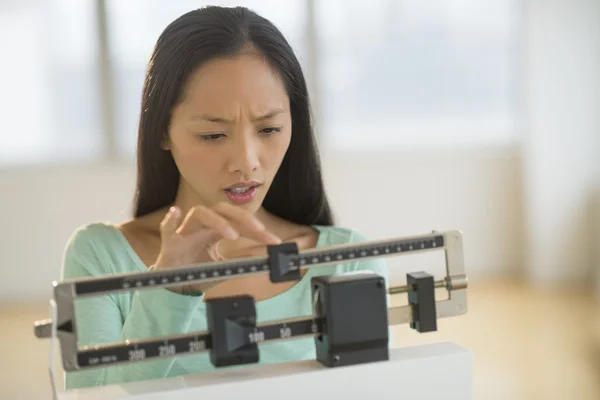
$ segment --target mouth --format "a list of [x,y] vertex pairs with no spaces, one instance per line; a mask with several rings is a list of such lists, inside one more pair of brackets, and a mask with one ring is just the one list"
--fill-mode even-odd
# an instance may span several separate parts
[[247,203],[251,201],[255,198],[260,186],[259,184],[250,184],[246,186],[235,185],[237,187],[231,187],[224,190],[227,196],[233,203],[238,204],[243,204]]
[[236,194],[241,194],[246,193],[254,188],[258,186],[259,185],[254,185],[252,186],[242,187],[226,189],[225,190],[231,193]]

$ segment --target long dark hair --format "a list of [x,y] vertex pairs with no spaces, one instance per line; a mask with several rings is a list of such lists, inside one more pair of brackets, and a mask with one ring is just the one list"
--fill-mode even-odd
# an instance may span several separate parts
[[309,98],[305,80],[300,64],[290,46],[282,34],[270,21],[243,7],[230,8],[209,6],[186,13],[167,26],[158,39],[148,66],[143,91],[138,141],[137,180],[134,204],[134,216],[139,217],[174,203],[180,179],[180,175],[170,152],[160,147],[168,133],[172,109],[181,99],[184,88],[191,73],[213,58],[234,56],[250,46],[264,57],[271,67],[278,71],[284,81],[290,101],[292,126],[291,143],[263,203],[263,207],[271,213],[292,222],[305,225],[333,225],[334,221],[324,188],[319,157],[313,133]]

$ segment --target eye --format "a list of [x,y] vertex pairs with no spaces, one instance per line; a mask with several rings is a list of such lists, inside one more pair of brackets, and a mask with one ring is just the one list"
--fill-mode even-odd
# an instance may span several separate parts
[[279,127],[269,127],[261,130],[261,133],[263,133],[267,135],[271,135],[275,133],[277,133],[281,131],[281,128]]
[[215,141],[225,136],[224,134],[220,133],[215,133],[211,134],[201,135],[200,138],[203,141]]

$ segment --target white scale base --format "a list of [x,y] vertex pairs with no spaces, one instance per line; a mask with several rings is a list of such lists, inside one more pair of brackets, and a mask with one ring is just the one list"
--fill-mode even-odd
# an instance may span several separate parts
[[472,353],[466,349],[451,342],[444,342],[419,346],[391,349],[389,361],[335,368],[327,368],[314,361],[303,361],[283,364],[258,366],[226,371],[219,371],[197,375],[74,390],[59,393],[59,400],[114,400],[118,399],[139,400],[175,399],[180,400],[227,399],[293,400],[342,399],[375,399],[379,400],[418,399],[468,400],[472,399]]

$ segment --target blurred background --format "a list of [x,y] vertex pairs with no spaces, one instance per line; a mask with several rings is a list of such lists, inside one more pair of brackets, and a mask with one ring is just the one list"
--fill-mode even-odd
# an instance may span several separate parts
[[[202,1],[116,0],[0,0],[0,325],[0,398],[17,399],[50,398],[47,342],[33,338],[33,320],[48,318],[53,279],[59,279],[64,245],[76,227],[97,220],[119,222],[129,218],[135,180],[135,144],[144,71],[156,39],[169,22],[188,11],[207,4],[248,6],[273,21],[286,35],[303,64],[311,90],[328,190],[339,224],[358,229],[375,239],[459,228],[464,234],[465,262],[470,281],[468,315],[439,321],[439,332],[419,335],[406,326],[394,327],[397,346],[451,340],[474,351],[474,399],[600,399],[600,40],[600,0],[305,0]],[[442,277],[444,270],[443,255],[389,259],[392,284],[403,284],[407,272],[424,269]]]

